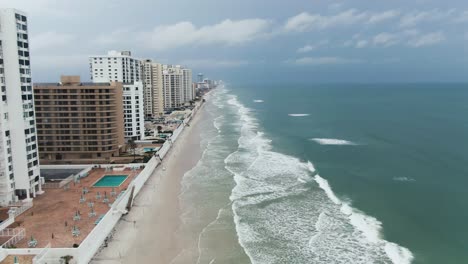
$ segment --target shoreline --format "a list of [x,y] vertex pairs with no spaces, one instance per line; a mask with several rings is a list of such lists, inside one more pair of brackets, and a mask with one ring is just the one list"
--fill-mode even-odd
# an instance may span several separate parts
[[182,179],[185,173],[193,168],[200,159],[202,155],[200,131],[200,123],[206,115],[204,111],[204,103],[200,108],[172,146],[160,165],[154,171],[135,200],[132,208],[128,214],[122,217],[114,229],[114,234],[108,245],[94,256],[91,263],[169,263],[181,252],[184,244],[183,237],[180,241],[177,233],[181,225],[180,218],[179,195],[182,189]]

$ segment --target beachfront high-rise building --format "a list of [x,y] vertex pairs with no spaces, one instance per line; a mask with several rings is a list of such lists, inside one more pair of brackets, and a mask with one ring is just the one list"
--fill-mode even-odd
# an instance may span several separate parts
[[28,20],[26,14],[14,9],[0,9],[0,82],[1,90],[0,113],[0,204],[4,205],[19,199],[29,199],[42,191],[41,187],[42,181],[40,175],[36,131],[30,61],[30,52],[28,32]]
[[142,63],[140,60],[133,57],[130,51],[109,51],[107,55],[91,56],[89,57],[90,63],[91,78],[94,83],[106,83],[115,81],[126,83],[142,82]]
[[143,62],[143,73],[144,95],[144,101],[145,117],[149,118],[161,116],[164,112],[164,103],[163,80],[163,68],[162,64],[156,63],[149,59],[148,59]]
[[183,102],[182,97],[183,99],[183,75],[182,71],[180,67],[174,67],[171,65],[163,65],[163,76],[164,98],[164,110],[171,110],[178,107],[182,106]]
[[42,163],[109,163],[113,157],[118,156],[120,147],[124,145],[124,133],[122,88],[122,83],[117,82],[105,83],[81,83],[79,76],[62,76],[59,83],[34,84],[35,107],[37,119],[37,129],[40,159]]
[[144,98],[142,76],[143,67],[141,61],[133,57],[130,51],[124,51],[120,52],[114,51],[109,51],[107,55],[89,57],[90,63],[90,71],[91,77],[94,83],[108,83],[114,81],[123,82],[123,95],[125,138],[142,139],[144,136]]
[[180,107],[184,105],[184,103],[188,102],[194,99],[193,95],[192,78],[192,73],[191,69],[185,68],[178,65],[175,66],[171,65],[164,65],[162,72],[163,76],[164,108],[165,110],[169,110]]
[[182,68],[183,78],[183,82],[182,86],[183,92],[183,99],[182,97],[183,103],[192,101],[194,99],[194,95],[192,83],[192,70],[187,68]]

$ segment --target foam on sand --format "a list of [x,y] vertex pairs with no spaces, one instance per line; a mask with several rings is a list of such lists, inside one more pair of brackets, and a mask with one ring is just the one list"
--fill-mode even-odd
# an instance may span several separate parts
[[265,101],[258,99],[254,100],[253,101],[253,102],[258,103],[262,103]]
[[303,117],[311,115],[309,114],[288,114],[289,116],[294,117]]
[[356,143],[346,140],[341,139],[325,138],[312,138],[311,141],[315,141],[317,143],[321,145],[357,145]]

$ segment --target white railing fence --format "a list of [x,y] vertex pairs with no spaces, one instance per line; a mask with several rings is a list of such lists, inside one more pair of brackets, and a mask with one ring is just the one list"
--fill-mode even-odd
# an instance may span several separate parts
[[7,228],[0,231],[0,237],[10,237],[6,242],[1,245],[2,248],[9,248],[15,245],[25,237],[26,233],[24,228],[13,228],[15,229],[9,228]]
[[23,203],[23,205],[19,207],[10,207],[10,211],[11,211],[14,217],[16,217],[20,215],[29,209],[33,207],[33,202],[31,201],[32,202]]
[[50,249],[51,245],[49,242],[40,252],[40,253],[35,256],[32,261],[33,264],[41,264],[45,263],[45,256],[49,249]]

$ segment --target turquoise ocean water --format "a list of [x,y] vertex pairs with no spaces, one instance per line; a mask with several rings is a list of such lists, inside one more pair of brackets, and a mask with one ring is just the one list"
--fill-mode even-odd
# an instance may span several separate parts
[[183,207],[184,233],[189,233],[194,245],[184,253],[192,255],[195,263],[468,263],[468,150],[468,86],[460,84],[364,84],[290,85],[230,85],[214,91],[208,96],[205,110],[210,115],[203,123],[202,142],[204,153],[198,165],[185,175],[180,200]]

